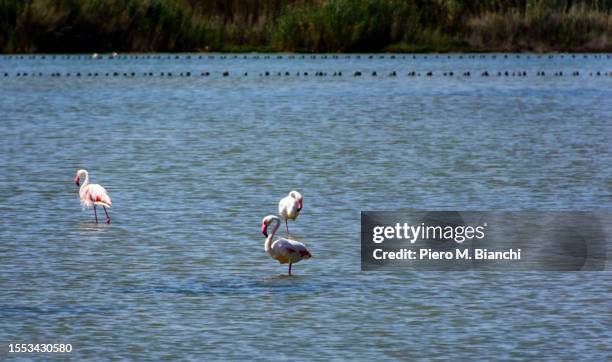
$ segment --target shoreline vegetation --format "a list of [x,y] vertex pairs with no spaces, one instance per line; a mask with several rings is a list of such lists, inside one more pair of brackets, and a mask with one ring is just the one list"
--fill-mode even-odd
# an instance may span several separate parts
[[20,53],[153,52],[299,52],[308,53],[395,52],[399,53],[448,52],[612,52],[612,0],[577,1],[573,0],[435,0],[214,0],[0,0],[0,52],[7,54]]

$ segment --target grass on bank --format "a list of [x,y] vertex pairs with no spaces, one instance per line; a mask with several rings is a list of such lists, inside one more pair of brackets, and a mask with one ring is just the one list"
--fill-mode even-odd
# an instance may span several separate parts
[[0,0],[0,51],[5,53],[24,52],[94,52],[115,51],[130,52],[169,51],[226,51],[365,52],[530,51],[612,51],[612,0],[472,0],[255,0]]

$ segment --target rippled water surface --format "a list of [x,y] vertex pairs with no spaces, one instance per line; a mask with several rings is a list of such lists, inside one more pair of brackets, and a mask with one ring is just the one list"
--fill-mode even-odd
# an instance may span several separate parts
[[[173,357],[199,359],[351,359],[443,357],[604,360],[612,355],[612,275],[608,273],[462,273],[360,272],[360,210],[435,209],[474,210],[612,210],[612,81],[610,56],[480,56],[332,57],[196,57],[180,57],[100,59],[76,58],[0,58],[0,329],[1,357],[10,342],[72,343],[72,357],[150,359]],[[276,212],[278,200],[293,188],[304,194],[304,208],[297,222],[289,225],[293,237],[306,243],[315,257],[295,265],[293,278],[264,252],[260,224],[263,216]],[[111,225],[93,223],[93,211],[81,209],[73,176],[78,167],[88,169],[93,182],[105,185],[113,200]],[[511,76],[523,70],[528,76]]]

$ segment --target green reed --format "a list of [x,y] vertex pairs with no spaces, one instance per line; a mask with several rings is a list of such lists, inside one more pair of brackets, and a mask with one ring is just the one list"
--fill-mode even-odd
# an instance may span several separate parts
[[536,1],[532,0],[439,0],[435,1],[411,0],[200,0],[0,0],[0,51],[7,53],[21,52],[186,51],[280,51],[325,52],[393,51],[398,52],[433,51],[490,51],[494,50],[529,51],[612,51],[612,0],[573,1],[569,0]]

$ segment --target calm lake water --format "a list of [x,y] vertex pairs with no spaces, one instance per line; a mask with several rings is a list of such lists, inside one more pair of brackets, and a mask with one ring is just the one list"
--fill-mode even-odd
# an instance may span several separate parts
[[[164,358],[274,360],[434,358],[535,358],[604,360],[612,357],[612,274],[608,272],[574,273],[360,272],[360,210],[612,210],[612,84],[610,56],[466,56],[346,57],[264,58],[182,56],[158,59],[18,58],[0,58],[0,357],[8,351],[8,343],[72,343],[74,358],[159,360]],[[290,229],[293,237],[306,243],[314,257],[295,265],[293,278],[265,253],[260,219],[277,211],[277,202],[293,188],[304,194],[304,210]],[[93,211],[81,209],[73,176],[78,168],[89,169],[91,180],[106,187],[113,201],[111,225],[93,223]],[[527,72],[527,76],[497,76],[497,72]]]

